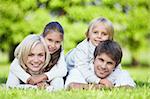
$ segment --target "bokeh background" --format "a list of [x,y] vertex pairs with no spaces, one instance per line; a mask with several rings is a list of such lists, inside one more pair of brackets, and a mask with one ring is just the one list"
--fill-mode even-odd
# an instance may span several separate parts
[[23,39],[23,38],[29,34],[38,34],[42,33],[44,27],[48,22],[53,21],[57,21],[61,23],[64,28],[65,32],[64,47],[66,53],[84,39],[85,39],[85,33],[88,27],[89,22],[93,19],[102,16],[107,18],[111,20],[114,26],[115,30],[115,35],[114,40],[118,42],[122,47],[124,55],[123,57],[122,64],[126,66],[142,66],[150,67],[150,27],[150,0],[0,0],[0,64],[6,63],[10,63],[13,59],[13,53],[15,48]]

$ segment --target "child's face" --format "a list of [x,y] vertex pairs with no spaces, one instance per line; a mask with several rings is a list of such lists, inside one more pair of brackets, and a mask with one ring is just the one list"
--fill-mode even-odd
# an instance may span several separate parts
[[90,31],[88,38],[89,36],[89,40],[93,43],[92,44],[96,46],[101,42],[109,39],[109,33],[107,31],[106,27],[100,23],[96,23],[98,24],[95,24],[94,28],[93,26],[91,33]]
[[41,44],[43,43],[41,43],[37,44],[34,48],[31,48],[31,51],[27,57],[27,61],[25,63],[26,65],[31,71],[36,72],[40,70],[44,65],[45,61],[45,56],[46,58],[45,53],[46,53],[43,45]]
[[111,74],[115,67],[115,63],[116,65],[115,61],[112,60],[106,53],[102,53],[102,54],[97,56],[94,61],[94,70],[96,74],[99,78],[104,78]]
[[52,33],[48,33],[44,38],[46,42],[46,43],[48,46],[48,47],[50,54],[52,54],[57,51],[60,47],[61,45],[62,40],[63,42],[62,34],[54,31]]

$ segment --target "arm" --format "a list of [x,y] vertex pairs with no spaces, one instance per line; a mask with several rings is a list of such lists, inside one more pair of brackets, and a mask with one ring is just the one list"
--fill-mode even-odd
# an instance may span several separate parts
[[64,52],[62,51],[59,59],[57,64],[53,66],[51,70],[43,74],[47,75],[48,79],[48,81],[50,81],[55,78],[58,77],[62,77],[66,76],[67,72],[67,68],[66,63],[64,57]]
[[125,87],[130,88],[128,87],[133,88],[136,86],[136,85],[132,78],[130,76],[128,72],[124,70],[123,70],[121,71],[120,71],[116,79],[115,80],[115,87]]
[[76,83],[70,83],[69,85],[69,89],[68,87],[69,91],[71,89],[83,89],[87,90],[92,89],[99,89],[104,88],[106,87],[102,84],[90,84]]
[[84,43],[82,44],[78,46],[77,46],[74,59],[75,61],[75,67],[78,68],[78,69],[82,74],[86,81],[90,83],[94,83],[98,84],[100,82],[100,78],[97,77],[93,72],[90,65],[92,61],[93,57],[93,51],[95,48],[90,49],[90,47],[88,47],[88,43],[84,44]]
[[122,65],[119,64],[115,69],[106,79],[107,79],[113,83],[114,85],[115,83],[115,81],[118,75],[120,75],[120,74],[122,71],[123,70],[119,67]]
[[9,87],[14,87],[20,84],[20,82],[18,78],[10,71],[6,82],[6,86]]
[[20,83],[20,79],[13,73],[10,71],[8,77],[6,84],[6,87],[9,88],[24,88],[22,89],[31,88],[37,88],[37,86],[35,86],[27,84],[22,84]]
[[15,74],[13,75],[17,75],[15,76],[17,77],[25,83],[27,83],[28,79],[31,75],[29,74],[21,67],[17,58],[15,58],[11,64],[10,67],[10,71]]

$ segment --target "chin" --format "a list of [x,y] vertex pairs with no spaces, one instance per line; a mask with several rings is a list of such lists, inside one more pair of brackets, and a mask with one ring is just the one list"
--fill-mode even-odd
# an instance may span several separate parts
[[51,52],[48,53],[52,54],[56,52],[55,51]]
[[106,76],[100,76],[101,80],[102,79],[106,78]]
[[99,74],[99,77],[102,78],[102,79],[107,77],[107,75],[105,75]]

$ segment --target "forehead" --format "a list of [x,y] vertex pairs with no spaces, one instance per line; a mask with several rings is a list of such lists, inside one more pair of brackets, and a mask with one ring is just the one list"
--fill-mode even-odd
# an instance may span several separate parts
[[107,30],[106,25],[102,23],[95,23],[94,25],[93,23],[92,29],[96,29],[103,30]]
[[51,32],[50,32],[44,37],[48,39],[53,39],[62,40],[63,38],[63,34],[59,32],[55,31]]
[[104,53],[104,52],[96,56],[96,58],[102,58],[106,60],[107,61],[111,61],[115,62],[113,58],[112,54],[108,53]]
[[44,52],[45,50],[44,46],[42,42],[39,42],[34,45],[32,47],[30,51],[31,52]]

